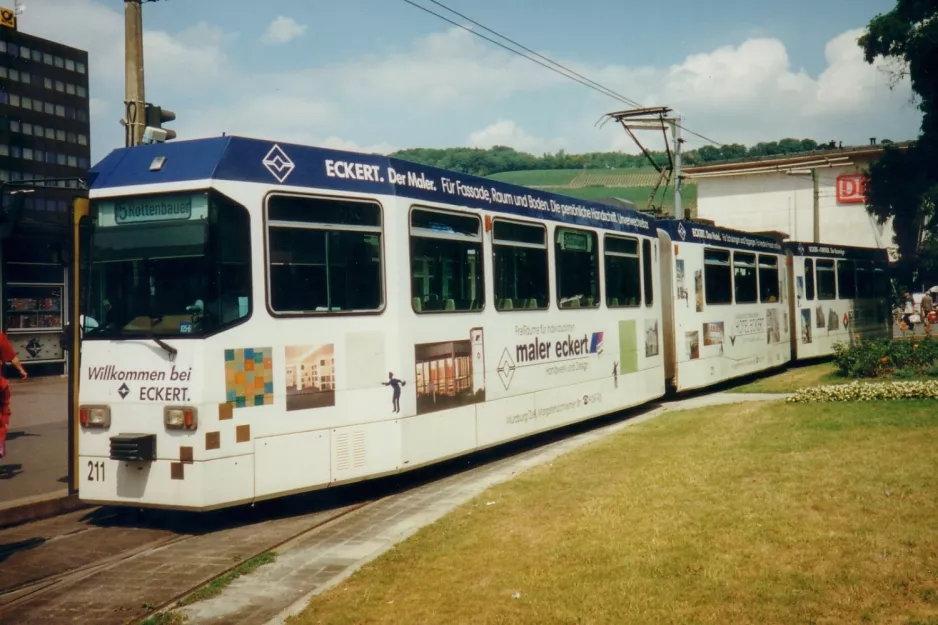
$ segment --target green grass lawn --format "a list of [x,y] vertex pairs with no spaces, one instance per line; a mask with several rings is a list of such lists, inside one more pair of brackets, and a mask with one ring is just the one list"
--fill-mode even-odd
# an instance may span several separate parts
[[[556,193],[589,200],[610,197],[619,197],[633,201],[641,209],[645,210],[652,187],[585,187],[583,188],[567,188],[550,190]],[[682,190],[682,204],[685,208],[696,204],[697,196],[697,185],[687,185]],[[673,206],[673,189],[669,189],[664,201],[665,206]],[[659,190],[656,200],[656,204],[660,201],[661,191]]]
[[[618,197],[633,201],[641,211],[646,209],[653,186],[621,187],[614,186],[566,187],[584,170],[528,170],[524,171],[506,172],[490,175],[490,179],[531,187],[554,186],[549,191],[571,197],[587,200],[593,200],[610,197]],[[686,184],[682,191],[682,202],[685,207],[695,207],[697,200],[697,184]],[[634,169],[602,170],[587,170],[588,172],[600,174],[612,174],[619,172],[630,174],[655,174],[653,168],[636,168]],[[663,202],[666,208],[673,208],[673,188],[669,188]],[[659,190],[655,204],[661,203],[661,191]]]
[[757,380],[747,384],[729,389],[728,392],[741,393],[791,393],[803,388],[831,384],[840,384],[852,382],[854,380],[841,377],[836,373],[836,369],[833,363],[827,362],[814,365],[794,367],[785,370],[777,374]]
[[636,425],[497,486],[407,540],[335,588],[315,598],[292,625],[320,623],[558,623],[752,623],[938,623],[938,453],[938,413],[933,400],[884,403],[802,405],[766,402],[676,412]]
[[865,379],[846,378],[839,375],[833,362],[827,362],[813,365],[792,367],[777,374],[762,378],[743,385],[727,389],[731,393],[791,393],[803,388],[825,385],[844,384],[855,382],[865,383],[880,382],[932,380],[937,378],[923,375],[917,375],[905,377],[891,377],[872,379]]

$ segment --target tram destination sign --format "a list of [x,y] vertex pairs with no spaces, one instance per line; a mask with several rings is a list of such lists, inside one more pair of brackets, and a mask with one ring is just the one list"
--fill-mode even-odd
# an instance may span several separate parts
[[106,227],[123,226],[167,222],[175,222],[204,219],[208,216],[208,198],[204,192],[198,193],[186,193],[143,195],[100,200],[98,204],[98,225]]
[[177,196],[146,197],[121,200],[115,203],[114,213],[116,224],[132,224],[156,221],[187,220],[192,217],[192,196]]

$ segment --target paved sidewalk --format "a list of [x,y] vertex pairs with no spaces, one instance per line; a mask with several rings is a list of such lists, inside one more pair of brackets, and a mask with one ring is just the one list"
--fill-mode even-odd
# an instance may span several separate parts
[[68,466],[67,379],[62,377],[48,377],[21,381],[11,378],[12,414],[7,441],[7,456],[0,461],[0,522],[3,516],[2,510],[11,506],[20,500],[67,491],[67,478]]

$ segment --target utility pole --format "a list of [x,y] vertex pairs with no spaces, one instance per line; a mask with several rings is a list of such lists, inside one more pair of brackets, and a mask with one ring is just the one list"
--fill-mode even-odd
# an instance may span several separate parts
[[146,122],[145,117],[144,68],[143,47],[142,8],[141,0],[125,0],[125,118],[127,126],[126,139],[126,147],[139,145],[142,140]]
[[817,167],[812,169],[813,193],[813,239],[814,243],[820,243],[820,224],[819,179],[819,171]]
[[675,219],[679,220],[683,219],[682,201],[680,188],[681,184],[681,145],[683,141],[681,137],[681,119],[679,116],[671,121],[672,134],[674,145],[674,164],[673,168],[674,198],[674,215]]

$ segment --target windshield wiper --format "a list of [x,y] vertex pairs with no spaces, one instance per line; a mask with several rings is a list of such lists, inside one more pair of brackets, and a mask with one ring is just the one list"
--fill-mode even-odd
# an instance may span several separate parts
[[152,339],[154,342],[168,353],[170,357],[170,361],[174,361],[178,351],[177,349],[158,338],[153,337]]

